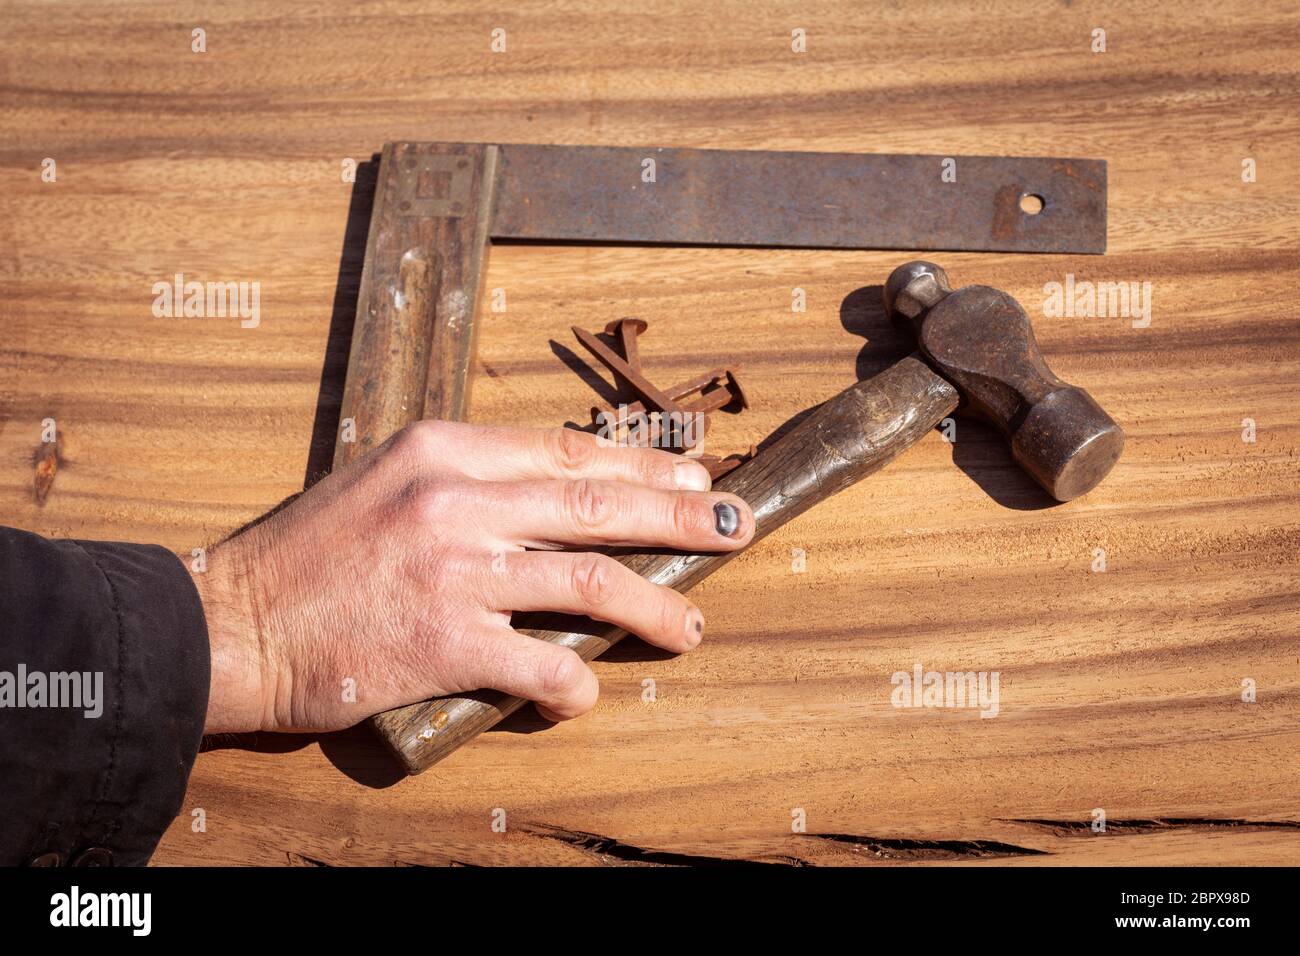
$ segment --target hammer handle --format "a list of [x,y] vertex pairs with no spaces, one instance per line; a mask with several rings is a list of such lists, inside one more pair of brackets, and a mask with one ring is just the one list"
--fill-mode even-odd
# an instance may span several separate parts
[[[768,448],[718,481],[714,489],[736,494],[750,504],[756,517],[755,542],[816,504],[881,468],[956,409],[959,393],[915,353],[871,379],[857,383],[820,406]],[[420,773],[519,708],[527,701],[495,691],[481,691],[408,705],[376,716],[372,723],[409,774]],[[622,639],[627,632],[611,625],[567,614],[528,615],[528,626],[518,627],[523,634],[572,648],[588,662]],[[632,552],[615,554],[616,559],[652,581],[684,592],[733,558],[738,552],[707,554]]]

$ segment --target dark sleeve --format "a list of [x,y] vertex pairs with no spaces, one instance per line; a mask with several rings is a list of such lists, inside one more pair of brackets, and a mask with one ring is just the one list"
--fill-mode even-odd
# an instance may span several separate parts
[[209,647],[202,606],[187,569],[175,555],[158,546],[51,539],[0,526],[0,865],[144,865],[180,808],[203,731],[209,688]]

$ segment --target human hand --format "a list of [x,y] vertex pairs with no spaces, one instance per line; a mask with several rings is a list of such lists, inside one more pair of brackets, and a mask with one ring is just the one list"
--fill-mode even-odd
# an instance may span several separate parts
[[430,421],[412,424],[364,457],[321,481],[270,518],[212,549],[204,572],[194,574],[207,619],[212,657],[212,680],[205,732],[337,730],[375,713],[417,701],[486,687],[531,700],[548,719],[568,719],[591,709],[599,695],[596,676],[574,651],[520,634],[509,626],[511,611],[553,611],[586,615],[618,626],[668,651],[685,652],[700,643],[704,618],[687,597],[641,578],[609,556],[561,547],[625,545],[701,552],[738,550],[754,533],[754,514],[738,496],[709,492],[709,473],[696,461],[656,449],[622,447],[572,429],[531,430]]

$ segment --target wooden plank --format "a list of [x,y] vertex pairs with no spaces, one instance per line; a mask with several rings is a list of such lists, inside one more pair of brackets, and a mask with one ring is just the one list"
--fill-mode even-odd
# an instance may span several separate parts
[[[712,857],[927,864],[790,832],[792,807],[807,811],[808,831],[875,841],[993,841],[1050,852],[1047,856],[965,856],[971,866],[1049,863],[1298,864],[1295,830],[1257,825],[1299,819],[1295,756],[1300,747],[1300,522],[1297,517],[1300,237],[1300,15],[1291,4],[1136,3],[1104,11],[1010,3],[807,6],[792,24],[786,7],[756,1],[742,18],[652,0],[618,16],[582,3],[542,4],[510,15],[359,3],[343,18],[276,16],[238,0],[210,14],[208,55],[190,54],[188,28],[85,1],[10,4],[0,57],[14,65],[0,158],[0,346],[0,520],[41,533],[162,542],[184,557],[302,489],[318,414],[337,408],[343,356],[329,355],[332,310],[354,311],[356,275],[339,269],[353,188],[339,169],[394,139],[1101,156],[1109,161],[1110,246],[1105,258],[934,254],[957,283],[986,282],[1022,300],[1055,371],[1089,389],[1129,432],[1124,460],[1095,495],[1061,508],[1034,509],[1003,445],[984,430],[960,425],[956,446],[933,436],[827,509],[812,510],[693,591],[708,620],[702,647],[673,660],[627,642],[596,666],[603,698],[591,716],[553,728],[520,719],[416,778],[401,779],[367,732],[215,742],[198,760],[183,812],[156,855],[158,863],[578,863],[602,861],[573,834],[597,834],[643,850]],[[873,303],[900,254],[495,246],[485,284],[506,290],[508,313],[482,312],[473,419],[544,426],[585,417],[593,387],[565,364],[570,324],[594,329],[622,314],[650,319],[642,360],[656,380],[675,381],[727,357],[743,361],[753,410],[715,418],[712,448],[739,450],[904,349]],[[888,675],[915,663],[1002,671],[1000,717],[893,709]],[[152,317],[150,285],[180,270],[196,278],[261,281],[262,323]],[[1152,282],[1152,320],[1043,316],[1044,285],[1076,280]],[[62,460],[42,506],[34,494],[41,421],[57,418]],[[1171,828],[1078,833],[1099,807],[1114,821],[1184,820]],[[490,29],[508,27],[509,53],[490,53]],[[790,53],[791,27],[808,29],[809,53]],[[40,181],[41,158],[58,160],[58,182]],[[1095,27],[1107,29],[1107,53],[1089,49]],[[508,832],[490,830],[495,807],[508,811]],[[1095,547],[1107,550],[1107,572],[1091,572]],[[1256,704],[1240,701],[1246,677],[1258,684]],[[792,289],[806,293],[807,312],[791,313]],[[1257,182],[1242,182],[1244,158],[1257,161]],[[792,573],[792,548],[805,551],[807,571]],[[1258,425],[1255,443],[1241,441],[1245,417]],[[191,830],[194,808],[206,810],[206,832]]]

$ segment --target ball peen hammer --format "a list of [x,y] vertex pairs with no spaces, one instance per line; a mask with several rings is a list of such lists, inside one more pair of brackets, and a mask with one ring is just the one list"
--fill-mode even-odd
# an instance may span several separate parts
[[[894,269],[884,288],[885,307],[893,319],[912,330],[919,349],[869,380],[859,382],[824,403],[773,444],[717,482],[714,489],[738,495],[750,504],[756,517],[755,542],[814,505],[878,470],[956,410],[992,423],[1009,442],[1014,459],[1055,499],[1066,502],[1091,490],[1107,475],[1123,451],[1124,432],[1087,392],[1056,377],[1043,360],[1026,313],[1011,296],[987,286],[969,286],[953,291],[944,270],[931,262],[913,261]],[[375,727],[409,773],[420,773],[527,702],[492,690],[412,704],[375,717]],[[532,615],[521,633],[570,647],[585,660],[592,660],[627,634],[603,622],[565,615]],[[738,554],[640,553],[615,554],[616,558],[651,581],[685,591]]]

